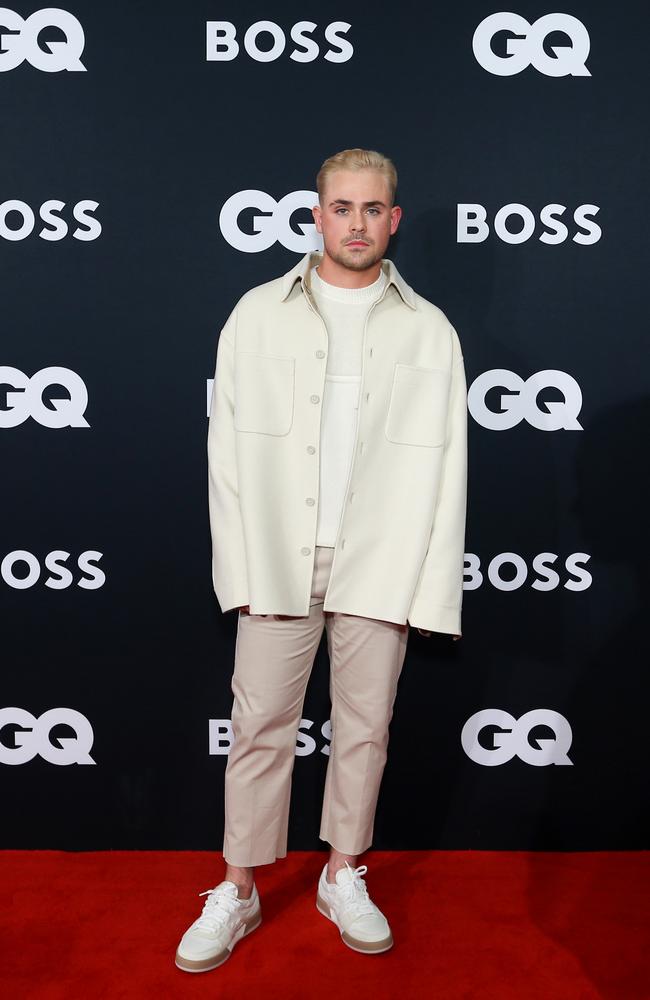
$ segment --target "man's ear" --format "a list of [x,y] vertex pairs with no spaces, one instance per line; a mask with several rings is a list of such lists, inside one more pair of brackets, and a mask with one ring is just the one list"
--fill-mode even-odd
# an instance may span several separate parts
[[321,212],[320,205],[318,204],[312,207],[312,213],[316,226],[318,232],[321,233],[322,232],[321,223]]

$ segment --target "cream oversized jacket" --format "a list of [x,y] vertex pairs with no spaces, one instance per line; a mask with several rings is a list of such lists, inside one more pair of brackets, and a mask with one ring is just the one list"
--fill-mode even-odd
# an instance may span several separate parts
[[[390,621],[444,633],[461,634],[467,483],[467,391],[462,351],[457,332],[440,309],[414,292],[388,258],[381,263],[388,280],[382,296],[370,307],[364,331],[361,384],[354,451],[323,609]],[[208,432],[209,501],[213,584],[222,612],[250,604],[250,614],[309,615],[319,493],[319,446],[328,343],[326,326],[315,305],[310,286],[310,268],[323,257],[316,251],[307,254],[285,275],[248,290],[237,302],[219,336]]]

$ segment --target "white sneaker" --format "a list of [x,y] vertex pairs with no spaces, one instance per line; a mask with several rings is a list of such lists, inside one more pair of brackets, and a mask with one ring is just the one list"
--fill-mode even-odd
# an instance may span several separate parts
[[260,925],[262,917],[259,897],[255,884],[249,899],[239,899],[237,886],[232,881],[223,881],[214,888],[198,895],[207,897],[201,915],[187,930],[179,943],[175,958],[175,965],[184,971],[197,973],[212,970],[228,959],[236,943]]
[[361,876],[367,872],[367,866],[363,865],[353,869],[346,860],[346,867],[336,872],[336,885],[326,882],[327,864],[325,864],[319,880],[316,905],[319,911],[337,925],[340,931],[342,939],[347,946],[358,952],[377,954],[388,950],[394,945],[390,927],[384,915],[369,897],[365,881]]

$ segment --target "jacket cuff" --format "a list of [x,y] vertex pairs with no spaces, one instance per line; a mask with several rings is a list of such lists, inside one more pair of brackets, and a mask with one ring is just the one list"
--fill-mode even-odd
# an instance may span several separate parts
[[222,613],[226,614],[225,613],[229,611],[234,609],[238,609],[249,604],[248,600],[243,599],[232,602],[228,602],[226,606],[223,605],[221,601],[219,601]]
[[213,588],[222,612],[225,613],[230,610],[244,606],[249,604],[248,586],[243,580],[237,584],[229,584],[224,587],[220,581],[218,583],[213,573]]

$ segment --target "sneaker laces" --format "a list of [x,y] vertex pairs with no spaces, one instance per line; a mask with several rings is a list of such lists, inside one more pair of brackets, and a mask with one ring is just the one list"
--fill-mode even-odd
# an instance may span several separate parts
[[213,933],[217,931],[238,908],[239,900],[236,887],[222,885],[198,894],[201,896],[207,896],[202,912],[196,923],[196,928],[206,930]]
[[356,917],[366,914],[376,914],[376,908],[369,898],[366,882],[361,876],[367,872],[367,865],[362,865],[353,869],[346,860],[346,865],[351,877],[341,885],[336,884],[341,899]]

